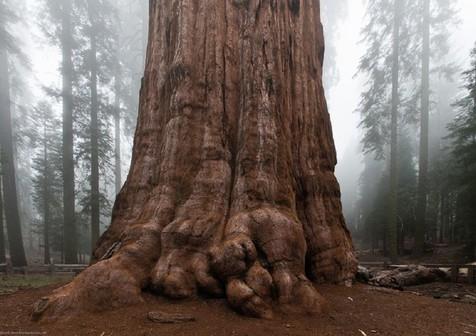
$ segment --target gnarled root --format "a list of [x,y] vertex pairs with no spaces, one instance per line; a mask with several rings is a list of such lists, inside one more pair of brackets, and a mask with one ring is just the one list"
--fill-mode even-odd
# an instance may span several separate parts
[[105,260],[90,267],[82,273],[69,284],[54,291],[49,297],[45,297],[39,300],[34,306],[32,317],[33,320],[39,320],[45,317],[48,319],[54,319],[65,316],[67,314],[74,314],[80,311],[98,311],[141,303],[143,302],[141,295],[141,286],[136,277],[126,269],[120,267],[116,260]]
[[233,217],[227,225],[225,243],[211,250],[212,268],[226,283],[226,295],[231,306],[247,315],[262,318],[271,318],[273,314],[271,304],[273,300],[277,301],[281,309],[303,311],[309,313],[318,313],[322,311],[324,300],[317,292],[304,273],[305,255],[306,246],[301,226],[298,221],[274,208],[264,208],[248,213],[241,213]]
[[[38,320],[44,317],[51,319],[81,311],[99,311],[143,302],[140,291],[147,287],[151,287],[161,294],[178,299],[193,296],[200,292],[218,296],[225,295],[233,308],[246,315],[261,318],[273,318],[273,302],[277,302],[280,309],[310,313],[321,312],[324,301],[304,274],[306,244],[300,222],[274,208],[264,208],[248,213],[240,213],[231,219],[225,229],[225,239],[223,243],[214,245],[207,251],[201,251],[196,244],[192,244],[189,237],[180,236],[180,243],[184,244],[182,249],[170,249],[159,258],[154,268],[153,255],[160,243],[155,239],[138,239],[136,243],[123,246],[109,259],[100,261],[87,269],[69,284],[57,290],[49,297],[41,299],[34,307],[33,319]],[[162,245],[170,243],[171,233],[166,231],[162,233]]]
[[80,274],[70,283],[54,291],[50,296],[42,298],[33,306],[32,320],[48,319],[52,320],[85,311],[96,312],[140,303],[144,302],[142,296],[142,289],[147,285],[150,269],[157,258],[157,251],[160,244],[157,233],[159,228],[155,225],[144,224],[131,227],[127,232],[117,251],[112,255],[108,252],[102,260],[89,267]]

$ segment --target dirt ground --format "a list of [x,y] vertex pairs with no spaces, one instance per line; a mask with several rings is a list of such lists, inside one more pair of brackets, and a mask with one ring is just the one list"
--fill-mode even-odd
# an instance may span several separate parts
[[[351,288],[332,286],[322,286],[318,288],[328,301],[327,313],[318,316],[298,316],[278,313],[274,320],[260,320],[243,317],[230,310],[224,300],[194,300],[177,302],[146,294],[146,304],[99,314],[86,314],[52,324],[30,322],[31,305],[38,299],[48,294],[55,286],[39,288],[24,289],[12,294],[0,295],[0,335],[60,335],[64,336],[83,335],[108,336],[159,336],[163,335],[204,336],[248,336],[269,335],[273,336],[290,335],[330,335],[341,336],[354,335],[358,336],[369,335],[421,336],[448,335],[476,335],[476,306],[407,293],[374,288],[362,285],[356,285]],[[192,314],[197,321],[176,325],[158,324],[148,321],[146,313],[156,310]]]

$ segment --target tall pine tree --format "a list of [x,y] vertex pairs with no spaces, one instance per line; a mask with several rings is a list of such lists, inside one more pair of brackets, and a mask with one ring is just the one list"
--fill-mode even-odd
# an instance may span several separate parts
[[61,251],[62,241],[63,208],[62,195],[63,190],[62,173],[62,140],[61,135],[58,131],[61,127],[61,121],[57,119],[48,103],[44,102],[40,102],[34,111],[34,128],[30,134],[35,145],[35,155],[33,159],[33,168],[35,172],[33,179],[33,201],[38,214],[37,227],[42,238],[44,255],[43,253],[44,264],[50,264],[51,252],[57,250]]
[[364,130],[363,143],[365,153],[374,152],[377,158],[387,160],[389,173],[388,212],[388,217],[386,221],[386,232],[387,252],[392,259],[396,260],[398,247],[397,236],[398,182],[398,139],[400,132],[401,108],[406,98],[405,88],[412,65],[409,47],[412,42],[409,32],[412,24],[407,12],[413,9],[412,1],[402,0],[369,0],[367,10],[367,22],[362,31],[363,41],[367,47],[366,54],[360,59],[359,72],[366,77],[366,88],[362,94],[359,109],[361,116],[360,128]]
[[75,107],[74,88],[77,84],[77,76],[74,61],[79,55],[78,36],[78,30],[80,18],[78,14],[79,8],[79,0],[64,1],[60,0],[44,0],[44,5],[45,11],[43,12],[42,23],[43,30],[53,43],[59,47],[61,54],[61,65],[60,69],[62,81],[62,86],[59,92],[54,93],[61,99],[62,105],[62,136],[63,200],[63,207],[64,211],[63,220],[64,252],[64,262],[70,264],[74,264],[78,262],[77,252],[78,248],[77,229],[75,190],[75,169],[74,146],[74,122]]
[[23,244],[23,241],[17,190],[16,174],[15,170],[14,143],[12,127],[12,119],[10,89],[11,70],[12,62],[8,59],[12,56],[21,55],[16,39],[11,33],[11,26],[13,22],[17,17],[11,7],[12,3],[2,0],[0,2],[0,153],[2,172],[2,188],[4,199],[4,208],[11,261],[14,266],[26,266],[27,262]]
[[456,104],[459,110],[459,113],[454,122],[449,125],[450,135],[452,142],[452,153],[457,164],[456,179],[459,187],[457,201],[457,220],[466,227],[469,256],[476,259],[476,224],[474,220],[476,217],[476,209],[474,205],[476,204],[476,44],[471,53],[471,64],[469,69],[463,73],[466,93]]
[[451,76],[455,67],[445,63],[445,56],[449,51],[449,27],[456,23],[456,12],[453,1],[447,0],[419,0],[419,7],[416,13],[417,17],[416,22],[422,22],[418,27],[421,38],[421,88],[420,121],[419,168],[418,181],[417,214],[416,240],[415,253],[421,255],[424,251],[425,234],[427,230],[427,198],[429,190],[428,182],[429,176],[429,139],[431,90],[430,83],[431,69],[435,73],[443,74],[447,77]]

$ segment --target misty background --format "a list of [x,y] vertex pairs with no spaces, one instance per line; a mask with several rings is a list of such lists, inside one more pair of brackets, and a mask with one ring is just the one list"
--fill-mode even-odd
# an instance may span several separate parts
[[[457,258],[474,258],[476,237],[474,205],[462,205],[461,199],[476,200],[473,192],[457,181],[471,179],[475,171],[460,173],[457,177],[443,172],[460,172],[450,165],[458,161],[453,155],[460,148],[451,133],[463,129],[465,125],[457,124],[461,111],[475,106],[461,106],[468,93],[468,79],[462,72],[471,69],[471,53],[476,41],[476,0],[431,0],[431,36],[429,148],[428,187],[424,195],[426,210],[422,226],[417,219],[419,163],[421,60],[417,57],[421,51],[421,6],[425,0],[399,0],[407,12],[401,21],[401,61],[399,152],[398,205],[394,237],[388,234],[388,196],[390,152],[388,116],[391,67],[387,63],[392,57],[392,0],[321,0],[321,8],[326,40],[324,82],[338,156],[337,176],[341,185],[344,214],[358,248],[366,255],[389,256],[395,239],[395,249],[401,257],[412,253],[419,226],[423,228],[424,243],[433,248],[437,245],[454,248]],[[109,223],[114,198],[127,175],[131,154],[141,77],[144,65],[148,14],[146,0],[72,0],[72,52],[73,135],[75,196],[74,213],[78,243],[70,261],[87,262],[97,227],[102,233]],[[64,68],[64,42],[61,35],[65,3],[60,0],[0,0],[0,48],[11,54],[8,62],[16,188],[22,239],[28,262],[64,262],[68,247],[63,208],[62,131]],[[91,154],[91,127],[96,127],[99,137],[96,150],[98,195],[91,190],[91,175],[94,170],[94,159]],[[2,249],[11,254],[13,238],[9,237],[7,217],[2,214]],[[91,111],[94,105],[90,98],[93,89],[96,93],[96,124],[92,123]],[[4,189],[2,195],[5,210],[13,195]],[[96,42],[95,67],[91,65],[92,40]],[[440,187],[444,182],[449,184],[443,192]],[[52,189],[45,194],[45,185],[50,185]],[[91,69],[96,73],[93,84]],[[2,32],[11,36],[2,39]]]

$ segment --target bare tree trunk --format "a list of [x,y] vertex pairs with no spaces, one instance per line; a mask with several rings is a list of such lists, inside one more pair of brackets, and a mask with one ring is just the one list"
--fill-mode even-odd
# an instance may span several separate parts
[[90,115],[91,149],[91,174],[90,178],[91,190],[91,197],[90,201],[91,213],[91,246],[93,249],[99,237],[100,229],[100,215],[99,192],[99,156],[98,141],[99,137],[98,118],[99,105],[98,101],[97,74],[98,70],[97,57],[96,24],[95,25],[96,20],[94,10],[94,6],[90,0],[88,2],[88,13],[91,24],[90,39],[91,46],[90,55],[90,77],[91,107]]
[[399,111],[399,60],[400,38],[401,10],[401,1],[394,0],[394,14],[393,37],[393,56],[392,79],[392,107],[391,124],[390,165],[390,190],[389,207],[386,239],[387,243],[388,253],[393,262],[398,258],[397,226],[398,224],[397,214],[398,204],[398,133]]
[[423,39],[422,58],[422,93],[421,100],[420,135],[419,160],[419,170],[418,189],[417,204],[415,254],[422,255],[424,251],[426,224],[426,218],[427,198],[429,143],[429,110],[430,92],[429,88],[430,72],[430,0],[424,0],[423,27],[423,31],[422,35]]
[[322,68],[324,45],[318,1],[224,1],[173,0],[169,1],[151,1],[151,23],[147,62],[141,96],[140,110],[130,173],[114,207],[112,224],[96,245],[93,264],[68,285],[36,305],[34,317],[47,316],[51,318],[82,310],[102,309],[143,302],[141,292],[145,287],[172,298],[190,297],[200,292],[218,296],[226,296],[232,307],[247,315],[268,318],[272,316],[271,302],[274,298],[282,308],[310,312],[321,312],[323,300],[310,281],[342,283],[355,277],[356,265],[351,239],[342,214],[339,186],[334,175],[336,158],[330,122],[322,85]]
[[120,82],[120,73],[119,66],[117,66],[116,74],[115,79],[115,91],[114,114],[114,135],[115,169],[115,189],[116,195],[119,194],[120,190],[122,186],[122,172],[121,149],[121,117],[120,94],[121,87]]
[[44,263],[49,265],[51,260],[50,253],[49,233],[50,217],[50,202],[49,175],[49,169],[47,140],[46,123],[46,115],[44,116],[43,145],[44,145],[43,152],[44,165],[43,198],[44,203],[43,206],[43,215],[44,225],[43,229],[44,245]]
[[73,98],[72,87],[74,70],[72,60],[72,51],[73,43],[71,18],[72,12],[71,1],[63,1],[62,6],[61,39],[62,59],[62,72],[63,90],[62,94],[63,104],[63,196],[64,218],[64,259],[67,264],[77,264],[77,244],[75,216],[75,194],[74,171],[73,136]]
[[2,171],[2,181],[4,200],[4,206],[7,231],[11,261],[13,266],[26,266],[27,262],[25,254],[21,229],[15,171],[14,154],[14,149],[12,129],[9,75],[7,51],[0,45],[0,145],[1,151],[0,155]]
[[[1,163],[0,166],[0,263],[5,263],[6,261],[6,255],[5,250],[6,252],[5,239],[4,223],[3,206],[3,191],[2,180],[1,176],[2,174]],[[0,150],[1,152],[1,148],[0,146]]]

